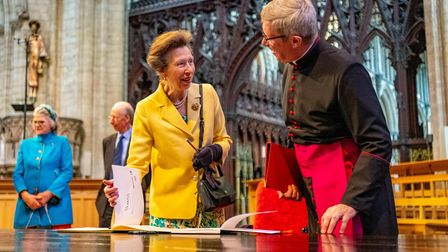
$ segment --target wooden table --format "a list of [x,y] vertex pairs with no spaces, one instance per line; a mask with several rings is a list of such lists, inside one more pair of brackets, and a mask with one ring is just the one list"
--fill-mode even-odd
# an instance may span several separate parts
[[401,235],[397,238],[383,237],[371,237],[355,238],[340,236],[326,236],[310,237],[304,234],[261,235],[243,234],[211,235],[194,235],[142,234],[112,233],[60,233],[56,231],[46,230],[0,230],[0,251],[125,251],[129,252],[146,251],[282,251],[365,251],[448,251],[448,236],[444,235],[421,236],[411,235]]

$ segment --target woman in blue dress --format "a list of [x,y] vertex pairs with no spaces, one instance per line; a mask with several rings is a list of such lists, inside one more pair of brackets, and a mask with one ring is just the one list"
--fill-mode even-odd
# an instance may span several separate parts
[[69,184],[72,179],[72,154],[69,142],[66,137],[56,135],[56,123],[57,115],[49,105],[43,104],[34,109],[33,127],[36,137],[25,139],[21,144],[18,153],[17,160],[13,177],[15,188],[19,196],[16,207],[14,222],[14,228],[49,228],[54,229],[69,228],[73,222],[72,205],[70,193]]

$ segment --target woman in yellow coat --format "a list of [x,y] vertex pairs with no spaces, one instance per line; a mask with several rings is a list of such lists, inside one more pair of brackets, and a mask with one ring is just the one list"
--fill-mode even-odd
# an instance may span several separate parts
[[[192,83],[195,70],[194,60],[190,46],[192,35],[187,31],[180,30],[163,33],[156,38],[151,46],[147,60],[149,65],[156,70],[160,78],[158,89],[152,94],[137,104],[127,166],[140,169],[143,175],[148,172],[148,167],[151,167],[152,177],[150,188],[150,225],[161,227],[181,228],[188,227],[219,227],[224,220],[223,209],[204,212],[198,200],[197,185],[200,169],[214,163],[222,163],[226,157],[231,143],[231,138],[226,132],[224,115],[216,92],[210,84],[203,84],[203,111],[204,123],[203,147],[196,152],[185,140],[189,139],[197,149],[199,142],[200,98],[199,85]],[[118,193],[110,181],[106,181],[105,193],[110,203],[114,206]]]

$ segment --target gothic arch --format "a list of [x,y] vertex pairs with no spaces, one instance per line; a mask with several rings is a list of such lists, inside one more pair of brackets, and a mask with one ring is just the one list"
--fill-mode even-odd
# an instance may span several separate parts
[[261,34],[262,33],[258,33],[248,41],[241,49],[237,54],[237,56],[230,65],[234,66],[226,73],[226,83],[229,83],[229,86],[224,93],[224,100],[227,101],[225,107],[222,108],[228,113],[235,113],[237,100],[241,91],[247,84],[246,80],[249,78],[251,64],[257,55],[260,50]]
[[370,43],[375,37],[379,37],[382,41],[384,41],[383,45],[390,49],[392,48],[392,42],[389,36],[381,30],[376,28],[374,28],[365,36],[363,40],[360,41],[360,45],[359,50],[360,52],[364,52],[369,47]]
[[[193,52],[195,56],[196,69],[195,82],[207,82],[212,84],[221,98],[221,104],[226,115],[227,129],[235,142],[223,167],[226,176],[232,177],[237,188],[241,187],[238,180],[245,167],[250,170],[249,159],[252,165],[261,163],[260,159],[254,162],[262,152],[262,145],[267,141],[285,143],[286,129],[282,124],[280,102],[281,92],[264,87],[260,83],[250,79],[251,65],[260,51],[261,27],[258,15],[268,0],[231,0],[227,1],[207,0],[194,0],[188,1],[174,0],[164,1],[142,0],[131,2],[129,17],[129,56],[128,85],[135,86],[143,74],[145,52],[152,39],[163,31],[178,28],[190,30],[193,34]],[[409,160],[409,153],[415,141],[409,144],[408,139],[415,135],[414,118],[409,115],[409,110],[413,105],[411,99],[412,93],[408,93],[406,83],[412,79],[412,72],[403,65],[395,64],[401,60],[409,60],[409,47],[414,40],[404,40],[415,36],[410,34],[421,34],[413,31],[422,19],[422,0],[360,0],[356,1],[322,0],[312,0],[317,9],[321,37],[326,38],[331,42],[337,42],[352,55],[361,59],[371,40],[376,36],[381,37],[390,50],[390,58],[397,73],[395,84],[396,90],[402,94],[395,105],[399,111],[399,127],[400,135],[394,143],[395,148],[401,151],[401,161]],[[380,99],[385,106],[394,106],[393,90],[387,90]],[[266,114],[273,105],[276,113],[273,117]],[[149,77],[155,87],[158,82],[156,76]],[[330,20],[335,24],[332,30],[328,28]],[[247,103],[253,110],[242,110]],[[244,208],[243,201],[238,209]],[[242,191],[241,198],[246,197]],[[392,111],[386,110],[387,115]],[[244,144],[251,144],[250,148]]]
[[144,98],[156,90],[158,84],[153,80],[158,79],[152,71],[147,71],[149,70],[146,65],[139,69],[131,76],[129,80],[128,93],[128,101],[135,107],[138,101]]

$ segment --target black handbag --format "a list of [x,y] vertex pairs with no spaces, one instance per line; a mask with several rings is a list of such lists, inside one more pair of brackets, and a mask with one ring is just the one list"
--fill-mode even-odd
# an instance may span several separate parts
[[[218,164],[217,168],[218,178],[213,174],[217,173],[210,167],[205,167],[202,176],[198,181],[197,190],[202,203],[204,211],[211,211],[215,209],[224,207],[229,205],[235,202],[236,197],[236,193],[232,185],[226,181],[224,177],[220,166]],[[203,112],[202,88],[202,84],[199,85],[201,107],[200,108],[200,127],[199,144],[199,148],[202,147],[204,127]]]
[[203,207],[204,211],[211,211],[215,209],[224,207],[234,203],[236,198],[236,193],[232,185],[225,180],[224,176],[219,177],[215,177],[211,168],[207,167],[202,177],[198,182],[198,191]]

